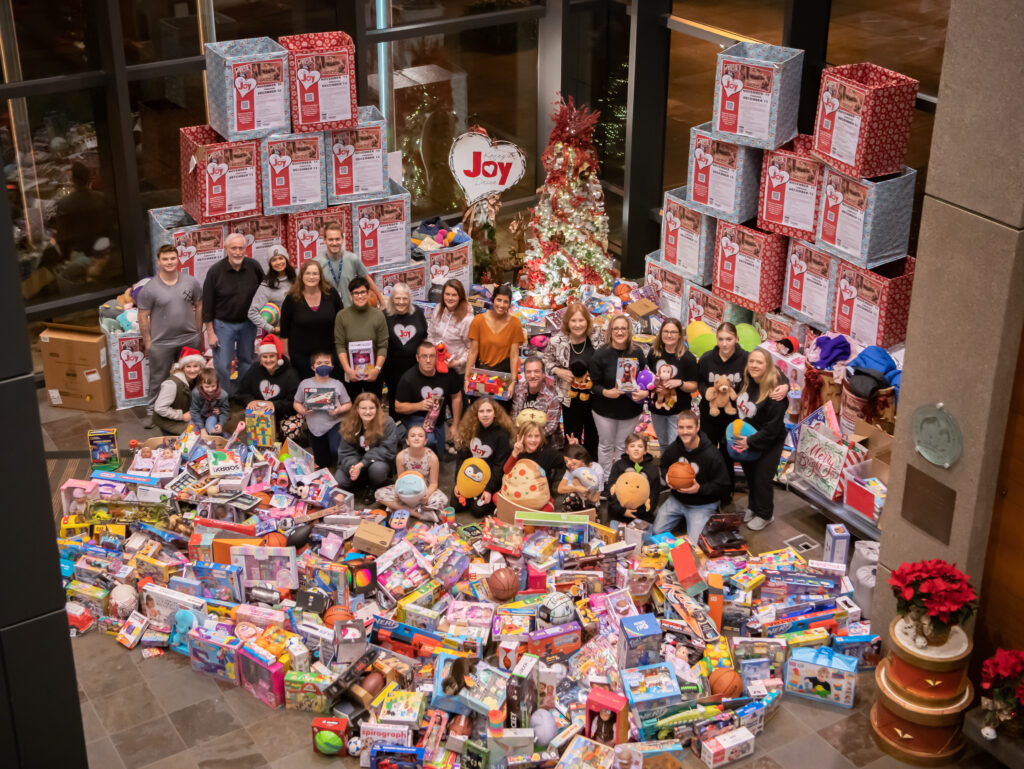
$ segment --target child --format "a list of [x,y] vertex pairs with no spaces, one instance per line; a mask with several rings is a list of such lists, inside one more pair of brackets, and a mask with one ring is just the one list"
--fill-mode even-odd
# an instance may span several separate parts
[[330,377],[333,367],[331,355],[325,351],[312,353],[309,361],[315,375],[299,383],[293,404],[296,413],[304,417],[307,428],[310,434],[315,463],[320,467],[334,467],[337,463],[337,455],[340,438],[339,427],[342,415],[351,409],[350,399],[343,383]]
[[572,444],[564,451],[565,459],[566,473],[558,485],[557,493],[569,495],[563,503],[565,509],[581,510],[587,507],[594,507],[600,502],[600,492],[604,485],[604,472],[600,465],[594,461],[588,451],[581,444]]
[[204,437],[222,434],[230,413],[227,393],[221,388],[216,368],[206,368],[201,373],[199,379],[199,386],[194,388],[192,394],[190,412],[192,424]]
[[[647,439],[642,433],[633,433],[626,438],[624,443],[625,453],[613,464],[609,476],[607,486],[612,487],[622,473],[628,470],[634,470],[647,476],[650,486],[651,511],[656,510],[661,488],[660,473],[657,463],[647,451]],[[654,515],[645,511],[623,510],[613,494],[608,501],[608,519],[624,524],[639,517],[653,523]]]
[[[557,451],[549,447],[545,447],[546,437],[542,429],[535,422],[527,422],[519,428],[512,452],[502,469],[506,477],[510,474],[518,460],[525,459],[534,461],[547,481],[549,489],[553,486],[557,488],[556,482],[560,482],[561,477],[565,470],[565,462],[563,456]],[[553,511],[553,499],[549,497],[547,504],[542,508],[546,511]]]
[[[417,425],[409,428],[406,439],[407,447],[398,452],[396,459],[396,467],[398,476],[407,471],[419,473],[428,482],[420,505],[440,510],[448,506],[448,498],[438,487],[439,460],[434,452],[426,447],[427,435],[423,427]],[[375,499],[392,511],[405,507],[397,498],[394,484],[376,490]]]

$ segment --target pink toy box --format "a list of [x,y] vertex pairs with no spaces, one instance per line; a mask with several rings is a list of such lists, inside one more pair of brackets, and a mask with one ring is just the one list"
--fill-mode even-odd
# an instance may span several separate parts
[[285,692],[284,688],[285,666],[272,655],[260,648],[249,643],[245,643],[238,649],[237,662],[240,683],[243,688],[263,703],[272,708],[282,708],[285,703]]
[[237,660],[238,652],[242,644],[241,640],[230,634],[207,629],[202,627],[194,627],[189,632],[189,651],[191,666],[195,671],[207,674],[232,685],[239,685]]

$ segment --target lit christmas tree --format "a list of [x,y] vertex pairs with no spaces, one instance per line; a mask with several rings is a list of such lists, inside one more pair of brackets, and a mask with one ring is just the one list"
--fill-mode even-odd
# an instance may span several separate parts
[[524,268],[520,276],[520,285],[524,292],[522,304],[536,308],[556,308],[566,305],[586,283],[595,286],[604,293],[610,292],[614,279],[612,260],[607,253],[608,219],[604,209],[603,191],[598,177],[599,161],[593,138],[599,114],[584,107],[576,109],[571,98],[567,101],[561,100],[552,116],[554,126],[542,158],[547,177],[539,192],[540,198],[532,213]]

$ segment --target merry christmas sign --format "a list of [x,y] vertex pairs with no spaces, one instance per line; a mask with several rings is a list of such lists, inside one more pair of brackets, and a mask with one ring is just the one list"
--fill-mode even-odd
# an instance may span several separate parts
[[449,165],[454,177],[464,192],[467,206],[502,192],[518,183],[525,174],[526,165],[525,156],[517,146],[507,141],[493,141],[483,133],[471,131],[461,135],[454,140],[449,154]]

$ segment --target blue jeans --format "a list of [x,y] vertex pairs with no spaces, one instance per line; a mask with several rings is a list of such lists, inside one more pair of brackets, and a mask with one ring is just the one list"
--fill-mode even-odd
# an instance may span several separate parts
[[[256,328],[249,320],[237,323],[230,323],[214,319],[213,328],[218,340],[218,346],[213,349],[213,360],[222,388],[229,393],[234,393],[238,382],[253,363]],[[233,386],[230,379],[232,359],[238,358],[237,378]]]
[[337,455],[340,442],[339,425],[335,424],[322,436],[310,435],[310,440],[313,451],[315,464],[322,468],[337,464]]
[[[431,449],[438,456],[439,460],[445,456],[446,452],[445,442],[446,438],[444,414],[439,414],[432,431],[427,434],[427,448]],[[403,424],[405,425],[406,431],[413,426],[422,426],[425,419],[425,414],[419,414],[403,415]]]
[[664,415],[652,413],[651,416],[652,422],[662,454],[664,454],[669,446],[678,438],[677,425],[679,414],[670,415]]
[[219,417],[215,415],[210,415],[205,420],[205,428],[208,433],[213,434],[215,430],[219,423]]
[[658,509],[651,534],[671,533],[683,518],[686,518],[687,534],[694,544],[711,516],[718,511],[719,503],[710,503],[699,505],[688,505],[679,501],[674,494],[670,493]]

